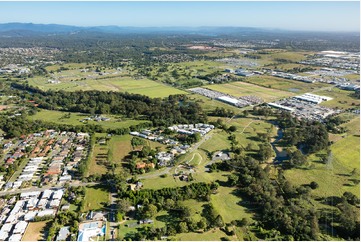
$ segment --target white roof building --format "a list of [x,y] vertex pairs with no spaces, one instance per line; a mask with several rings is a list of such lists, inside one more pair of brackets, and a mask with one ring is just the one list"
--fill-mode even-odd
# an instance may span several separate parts
[[39,217],[47,216],[49,215],[53,215],[55,214],[55,210],[53,209],[46,209],[42,211],[41,211],[36,215]]
[[52,200],[50,203],[50,207],[53,208],[58,208],[60,204],[60,200]]
[[45,190],[42,195],[41,199],[46,199],[50,198],[50,197],[52,193],[52,191],[50,190]]
[[23,221],[19,221],[15,226],[13,233],[16,234],[23,234],[25,231],[28,224],[27,222]]
[[35,217],[37,214],[37,212],[35,211],[29,211],[29,212],[25,214],[24,219],[26,221],[32,221]]
[[37,205],[37,208],[42,209],[44,209],[45,208],[47,203],[48,203],[48,200],[46,199],[43,199],[39,200],[39,201]]
[[5,241],[8,237],[8,232],[0,231],[0,241]]
[[26,207],[28,210],[32,210],[32,209],[36,208],[37,205],[39,200],[37,198],[33,198],[29,200],[28,201]]
[[2,232],[6,232],[9,233],[13,227],[13,224],[7,223],[3,225],[0,231]]
[[237,105],[239,103],[239,99],[238,101],[237,99],[226,96],[220,96],[222,97],[218,97],[217,99],[224,102],[229,103],[233,105]]
[[22,185],[22,181],[15,181],[13,184],[13,188],[18,188]]
[[58,190],[54,192],[53,195],[53,199],[56,200],[56,199],[60,200],[62,198],[64,191],[62,190]]
[[16,222],[17,220],[17,218],[15,214],[11,214],[11,216],[10,214],[5,222],[6,223],[11,223],[12,224]]
[[13,241],[16,242],[21,241],[22,235],[20,234],[14,234],[10,236],[9,241]]

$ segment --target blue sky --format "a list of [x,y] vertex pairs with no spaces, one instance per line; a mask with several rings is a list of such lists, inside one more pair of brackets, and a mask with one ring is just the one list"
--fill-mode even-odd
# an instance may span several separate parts
[[166,26],[233,26],[254,27],[275,28],[293,30],[354,31],[360,31],[360,5],[359,1],[347,2],[308,2],[256,2],[251,2],[0,2],[0,23],[15,22],[50,23],[85,26],[94,26],[109,25],[146,27],[153,26],[161,27]]

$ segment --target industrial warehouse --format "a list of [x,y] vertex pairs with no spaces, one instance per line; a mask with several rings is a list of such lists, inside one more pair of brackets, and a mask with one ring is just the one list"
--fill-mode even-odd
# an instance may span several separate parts
[[269,106],[275,108],[286,111],[290,112],[297,117],[301,118],[323,122],[328,116],[336,114],[341,112],[341,110],[332,109],[318,105],[322,102],[332,100],[332,98],[324,96],[315,95],[315,94],[306,93],[302,95],[284,99],[274,102],[267,103]]

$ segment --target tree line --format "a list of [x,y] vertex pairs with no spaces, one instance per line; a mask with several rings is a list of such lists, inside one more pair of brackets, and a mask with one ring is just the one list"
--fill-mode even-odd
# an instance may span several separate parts
[[42,108],[52,110],[58,110],[72,112],[78,112],[94,114],[112,114],[123,115],[129,118],[133,118],[150,120],[154,126],[169,126],[178,123],[195,123],[206,122],[207,117],[198,103],[190,101],[186,95],[172,95],[166,98],[152,98],[143,95],[117,92],[93,91],[79,91],[75,92],[55,91],[44,91],[26,84],[12,83],[12,87],[23,91],[20,94],[22,98],[35,101]]

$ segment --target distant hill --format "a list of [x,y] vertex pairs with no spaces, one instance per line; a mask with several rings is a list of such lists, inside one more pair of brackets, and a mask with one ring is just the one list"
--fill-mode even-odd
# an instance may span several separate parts
[[213,36],[220,35],[232,35],[251,36],[255,37],[260,36],[271,36],[276,37],[280,35],[300,35],[325,36],[331,34],[331,35],[348,36],[359,36],[359,33],[316,32],[304,31],[295,31],[275,29],[244,27],[214,27],[210,26],[196,27],[139,27],[117,26],[101,26],[83,27],[66,25],[52,24],[15,23],[4,23],[0,25],[0,37],[15,37],[38,36],[61,35],[76,34],[83,33],[87,34],[91,33],[126,34],[192,34]]
[[131,27],[109,26],[105,26],[83,27],[66,25],[50,24],[17,23],[5,23],[0,25],[0,33],[1,31],[3,36],[5,31],[9,34],[14,33],[20,34],[19,31],[24,31],[24,33],[29,34],[32,32],[36,32],[45,34],[68,33],[76,32],[80,31],[87,32],[96,32],[115,33],[119,34],[124,33],[186,33],[190,34],[195,33],[200,34],[204,33],[205,34],[221,34],[243,32],[243,33],[252,32],[269,32],[269,30],[259,28],[239,27]]
[[34,32],[53,33],[62,33],[69,32],[78,31],[82,29],[82,27],[70,26],[66,25],[50,24],[43,24],[23,23],[7,23],[3,24],[0,24],[0,30],[1,32],[10,31],[30,31]]

